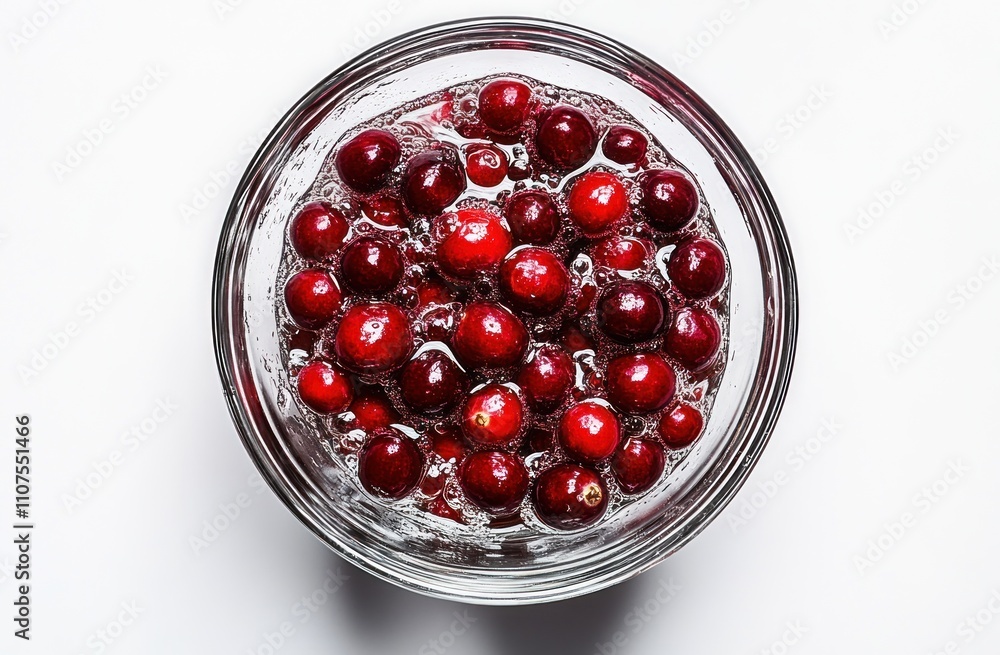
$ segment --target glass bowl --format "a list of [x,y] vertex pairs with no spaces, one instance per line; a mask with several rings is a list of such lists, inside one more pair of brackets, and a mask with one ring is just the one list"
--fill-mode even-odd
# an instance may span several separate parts
[[[773,200],[748,153],[717,115],[686,86],[654,62],[601,35],[562,24],[518,18],[465,20],[433,26],[394,39],[348,62],[314,88],[286,114],[261,147],[238,186],[223,227],[215,270],[213,310],[216,355],[227,401],[246,448],[265,480],[293,513],[336,553],[376,576],[420,593],[473,603],[522,604],[566,599],[616,584],[654,566],[694,537],[722,510],[745,481],[768,439],[782,406],[792,366],[797,322],[795,273],[785,232]],[[342,134],[375,115],[436,90],[488,75],[521,72],[546,83],[605,96],[633,115],[694,175],[704,194],[730,258],[731,284],[727,362],[705,431],[690,453],[645,496],[621,507],[587,529],[557,535],[529,529],[500,530],[488,539],[446,530],[432,516],[398,512],[363,491],[345,463],[331,455],[294,402],[282,355],[275,309],[276,283],[288,218]]]

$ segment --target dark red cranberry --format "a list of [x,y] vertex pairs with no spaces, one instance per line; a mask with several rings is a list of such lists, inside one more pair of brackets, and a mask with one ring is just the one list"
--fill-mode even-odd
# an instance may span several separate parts
[[396,137],[386,131],[373,129],[362,132],[343,145],[337,153],[335,161],[336,168],[341,178],[347,186],[358,192],[369,193],[377,190],[385,185],[392,171],[400,160],[401,149]]
[[544,414],[553,411],[563,402],[575,380],[575,368],[572,358],[558,345],[547,345],[541,347],[528,362],[523,365],[516,381],[524,394],[527,404],[532,410]]
[[355,416],[350,425],[351,429],[360,429],[370,433],[379,428],[385,428],[400,421],[400,416],[385,393],[374,387],[366,387],[357,394],[348,409]]
[[293,275],[287,282],[284,291],[285,304],[293,321],[302,328],[316,330],[326,326],[340,308],[342,300],[342,294],[335,281],[324,269],[307,269]]
[[726,272],[725,255],[716,243],[707,239],[693,239],[678,246],[671,254],[667,268],[670,280],[681,293],[690,298],[700,299],[713,296],[721,290],[725,282]]
[[593,340],[577,326],[573,325],[567,325],[562,331],[560,335],[560,341],[569,353],[574,353],[589,350],[595,350],[596,346]]
[[494,514],[506,514],[515,511],[521,503],[527,491],[529,480],[527,471],[519,458],[509,453],[498,451],[479,451],[468,455],[459,468],[458,475],[460,484],[467,499],[480,508]]
[[542,190],[530,189],[514,193],[508,201],[504,209],[504,214],[510,226],[511,231],[517,242],[539,245],[545,245],[556,239],[560,226],[560,219],[558,207],[551,195]]
[[602,151],[605,157],[614,162],[623,165],[633,165],[642,163],[645,159],[648,146],[648,140],[642,133],[631,127],[623,125],[617,125],[610,128],[605,137],[602,146]]
[[423,330],[423,335],[426,341],[434,341],[447,342],[450,340],[456,324],[456,313],[451,307],[443,306],[435,306],[422,313],[421,318],[421,322]]
[[658,170],[645,175],[640,183],[642,194],[641,208],[648,222],[654,227],[663,231],[675,231],[687,225],[697,214],[699,203],[698,193],[692,181],[685,174],[672,170]]
[[572,316],[577,317],[588,313],[598,290],[598,286],[591,280],[587,280],[576,278],[580,281],[577,293],[575,294],[574,307],[575,312]]
[[499,285],[501,293],[514,309],[536,316],[546,316],[556,313],[564,306],[569,290],[570,279],[567,271],[560,259],[548,251],[540,248],[529,247],[518,250],[509,256],[500,267]]
[[602,517],[608,506],[608,494],[603,481],[597,472],[585,467],[573,464],[559,464],[544,471],[540,474],[535,485],[533,496],[536,514],[541,521],[551,527],[562,530],[571,530],[585,527],[592,524]]
[[687,308],[678,312],[667,332],[664,343],[666,352],[675,358],[690,370],[697,370],[706,366],[714,360],[721,342],[721,331],[719,325],[710,313],[698,308]]
[[532,175],[532,169],[530,164],[528,161],[521,159],[516,159],[509,163],[507,177],[513,181],[519,181],[527,179]]
[[419,308],[425,308],[434,304],[441,305],[445,305],[454,301],[455,297],[453,292],[449,286],[439,279],[431,277],[426,279],[419,283],[416,289]]
[[439,517],[461,523],[463,522],[461,514],[454,508],[442,497],[439,496],[429,501],[427,505],[427,510],[432,514]]
[[511,235],[499,217],[485,209],[467,208],[450,213],[444,214],[437,218],[434,224],[435,235],[438,240],[437,255],[438,266],[445,275],[463,279],[471,279],[495,270],[503,260],[512,247]]
[[411,158],[403,175],[402,188],[404,200],[411,211],[426,215],[436,215],[457,200],[466,187],[465,176],[456,153],[450,148],[438,148],[424,151]]
[[536,135],[536,145],[538,153],[542,159],[554,168],[565,171],[578,168],[590,160],[596,149],[598,138],[595,128],[587,115],[578,109],[564,105],[557,105],[548,111],[541,120]]
[[431,432],[431,445],[432,451],[438,455],[446,462],[460,463],[466,455],[467,449],[459,428],[449,425]]
[[610,173],[599,171],[593,171],[580,176],[573,184],[567,199],[570,217],[587,236],[596,236],[606,232],[625,215],[629,208],[628,199],[624,186],[616,176]]
[[482,123],[492,130],[499,132],[507,132],[517,129],[525,120],[532,95],[531,89],[523,83],[515,80],[499,79],[491,82],[484,86],[479,94],[478,103],[478,112]]
[[349,229],[348,220],[342,211],[325,202],[313,202],[304,206],[292,220],[290,224],[289,236],[291,244],[298,254],[305,258],[320,261],[328,258],[338,251],[342,245]]
[[359,479],[366,490],[373,494],[386,498],[397,499],[402,498],[415,488],[420,479],[423,467],[423,459],[419,448],[413,440],[390,428],[377,431],[365,444],[359,453],[358,466]]
[[392,370],[404,363],[413,346],[413,338],[406,315],[394,305],[382,302],[355,305],[347,311],[338,326],[334,340],[333,349],[339,363],[344,367],[356,373],[367,374]]
[[630,414],[646,414],[660,409],[666,406],[674,396],[676,384],[675,373],[661,355],[650,353],[619,356],[608,364],[605,384],[608,400],[620,410]]
[[381,194],[365,199],[362,203],[362,211],[365,216],[377,224],[387,227],[407,228],[408,223],[402,202],[395,195],[387,194]]
[[437,414],[454,407],[466,389],[468,379],[460,367],[443,351],[430,348],[405,364],[400,372],[399,385],[404,402],[413,410],[425,414]]
[[324,361],[315,361],[308,364],[299,371],[297,378],[297,387],[303,403],[313,410],[321,414],[333,414],[345,411],[351,403],[353,396],[353,385],[347,374]]
[[525,446],[527,453],[537,453],[549,451],[553,449],[555,442],[555,435],[550,430],[538,427],[533,427],[528,430],[525,439]]
[[612,269],[626,271],[635,270],[644,267],[652,253],[653,245],[644,240],[632,237],[620,237],[614,236],[603,240],[594,247],[591,254],[595,265]]
[[389,292],[397,287],[402,278],[404,265],[402,256],[398,247],[382,239],[373,237],[362,237],[353,241],[345,248],[341,261],[341,272],[344,283],[350,290],[363,295],[381,295]]
[[508,367],[518,365],[525,354],[528,344],[528,334],[522,322],[508,310],[496,304],[480,302],[468,304],[460,317],[453,338],[454,352],[461,363],[470,368],[497,367]]
[[506,154],[495,146],[484,144],[475,144],[468,147],[466,158],[466,172],[470,181],[478,186],[487,187],[493,187],[501,183],[506,178],[508,167],[508,160]]
[[662,331],[667,315],[666,305],[660,293],[650,284],[639,281],[622,281],[607,287],[601,295],[597,304],[597,324],[602,331],[614,340],[623,343],[637,343],[651,339]]
[[519,436],[523,422],[523,407],[517,394],[509,388],[498,384],[489,384],[473,392],[466,401],[461,413],[461,427],[466,438],[474,444],[497,448],[506,448],[511,446]]
[[651,439],[630,438],[616,452],[611,461],[611,470],[620,487],[627,493],[632,494],[644,492],[653,486],[659,479],[665,469],[665,453],[663,447]]
[[620,428],[618,420],[614,413],[604,405],[591,401],[584,401],[568,409],[561,418],[559,428],[559,437],[562,447],[571,458],[581,461],[595,463],[605,460],[613,454],[620,441]]
[[693,406],[686,404],[681,404],[662,417],[658,427],[659,433],[666,445],[673,449],[682,449],[694,442],[700,434],[704,425],[702,414]]

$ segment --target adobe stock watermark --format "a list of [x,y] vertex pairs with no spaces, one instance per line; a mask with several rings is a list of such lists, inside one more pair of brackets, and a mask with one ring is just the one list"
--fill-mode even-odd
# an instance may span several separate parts
[[466,634],[478,619],[470,614],[468,608],[453,612],[452,619],[446,628],[439,633],[436,637],[428,640],[417,651],[418,655],[442,655],[450,650],[456,643],[462,635]]
[[655,592],[643,603],[635,605],[623,618],[623,627],[612,634],[610,641],[595,643],[594,655],[616,655],[650,623],[659,612],[675,598],[681,590],[681,586],[675,583],[672,578],[658,580]]
[[115,644],[122,636],[138,619],[146,611],[136,600],[121,603],[115,615],[100,628],[88,636],[85,640],[86,648],[97,655],[104,652]]
[[791,651],[801,640],[803,636],[809,632],[808,627],[804,625],[800,620],[790,620],[785,623],[781,635],[768,645],[760,650],[761,655],[785,655]]
[[803,101],[794,108],[785,113],[776,123],[771,133],[762,141],[760,146],[752,150],[753,157],[760,163],[765,163],[779,150],[782,144],[789,141],[834,97],[825,84],[811,86],[809,94]]
[[232,498],[219,504],[218,511],[212,516],[202,522],[198,532],[189,536],[188,543],[195,555],[199,556],[206,549],[213,544],[239,520],[253,503],[254,497],[262,494],[266,489],[266,484],[258,473],[252,473],[247,479],[247,485],[251,491],[241,491]]
[[724,33],[738,20],[740,16],[754,4],[756,0],[731,0],[730,5],[721,10],[717,15],[703,21],[699,30],[686,39],[683,49],[674,52],[673,57],[674,64],[682,69],[692,64],[713,46]]
[[948,461],[948,467],[939,478],[921,488],[911,497],[910,507],[895,518],[883,524],[883,531],[867,543],[863,552],[854,556],[852,561],[858,573],[863,576],[897,546],[906,535],[911,533],[918,523],[947,497],[954,487],[973,470],[959,459]]
[[876,26],[884,41],[888,41],[893,35],[901,30],[919,12],[921,8],[927,4],[929,0],[904,0],[893,4],[890,11],[876,22]]
[[402,11],[402,0],[389,0],[382,8],[371,11],[370,16],[363,24],[356,26],[350,42],[341,44],[341,52],[347,58],[355,57],[376,42],[395,16]]
[[8,32],[8,39],[13,51],[17,53],[31,41],[44,31],[61,12],[63,7],[73,0],[36,0],[37,8],[21,18],[16,29]]
[[961,655],[963,646],[966,647],[977,639],[1000,615],[1000,588],[994,588],[989,597],[976,611],[966,616],[955,625],[954,632],[955,636],[940,647],[932,650],[928,655]]

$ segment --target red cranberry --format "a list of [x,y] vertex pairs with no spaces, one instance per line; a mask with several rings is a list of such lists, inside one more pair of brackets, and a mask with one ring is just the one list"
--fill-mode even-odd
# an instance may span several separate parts
[[674,396],[676,384],[674,372],[664,358],[656,354],[644,353],[618,357],[608,364],[605,384],[608,400],[620,410],[632,414],[646,414],[660,409],[666,406]]
[[532,95],[531,89],[523,83],[515,80],[499,79],[486,84],[479,93],[478,104],[479,117],[486,126],[492,130],[499,132],[507,132],[517,129],[525,120]]
[[401,149],[396,137],[387,131],[374,129],[362,132],[343,145],[337,153],[335,161],[336,168],[341,178],[347,186],[356,191],[364,193],[370,193],[384,186],[394,167],[398,164],[401,154]]
[[352,306],[345,314],[338,326],[334,340],[333,349],[340,364],[355,373],[367,374],[392,370],[404,362],[412,349],[413,339],[406,315],[397,307],[388,303],[378,302]]
[[318,269],[307,269],[293,275],[287,282],[284,291],[285,304],[293,321],[302,328],[316,330],[325,326],[340,308],[342,300],[342,294],[335,281],[326,271]]
[[467,499],[483,510],[496,514],[507,514],[516,510],[527,492],[529,481],[528,473],[519,458],[506,452],[496,451],[479,451],[469,455],[460,466],[458,473],[460,484]]
[[460,362],[470,368],[495,367],[508,367],[518,365],[525,354],[528,344],[528,334],[522,322],[508,310],[495,303],[470,303],[460,317],[453,338],[454,351]]
[[433,304],[444,305],[451,303],[455,298],[454,294],[449,286],[439,279],[431,278],[427,278],[420,283],[416,288],[418,303],[418,307],[425,308]]
[[514,238],[520,243],[528,243],[538,245],[544,245],[553,241],[557,236],[560,226],[559,210],[552,196],[542,190],[529,189],[513,194],[506,204],[504,214],[509,224]]
[[513,181],[519,181],[524,180],[530,177],[532,173],[532,169],[530,164],[528,161],[521,159],[516,159],[509,163],[507,177]]
[[568,409],[561,418],[559,428],[559,436],[562,447],[571,458],[582,461],[595,463],[606,459],[612,455],[619,444],[620,436],[620,428],[618,420],[614,413],[605,406],[592,401],[584,401]]
[[432,450],[446,462],[460,463],[465,457],[467,450],[466,446],[459,429],[454,426],[447,426],[441,429],[437,429],[431,433],[431,444]]
[[628,198],[624,187],[615,175],[600,171],[593,171],[580,176],[574,183],[567,199],[570,217],[587,236],[595,236],[606,232],[625,215],[629,208]]
[[673,449],[682,449],[694,442],[700,434],[704,425],[702,414],[693,406],[686,404],[681,404],[662,417],[658,427],[659,433],[666,445]]
[[495,146],[482,144],[475,144],[468,147],[466,159],[466,170],[469,180],[478,186],[487,187],[493,187],[501,183],[507,175],[508,161],[505,153]]
[[558,105],[548,111],[539,124],[536,136],[536,145],[538,153],[542,159],[555,168],[561,170],[570,170],[578,168],[590,160],[596,149],[598,137],[591,120],[580,110],[570,106]]
[[446,306],[434,306],[421,315],[421,321],[423,329],[423,335],[426,341],[433,341],[448,342],[450,339],[455,327],[456,317],[454,310]]
[[387,227],[407,228],[408,223],[402,203],[396,195],[382,194],[364,200],[362,204],[362,210],[365,216],[377,224]]
[[452,213],[444,214],[435,221],[434,228],[438,241],[437,255],[439,268],[445,274],[456,278],[471,279],[495,269],[511,249],[512,243],[510,234],[500,218],[487,210],[475,208],[466,208]]
[[681,293],[690,298],[707,298],[713,296],[721,290],[725,281],[726,272],[725,255],[717,244],[707,239],[693,239],[678,246],[671,254],[667,269],[670,280]]
[[400,391],[404,401],[412,410],[425,414],[433,414],[442,412],[454,406],[466,389],[467,379],[459,367],[447,354],[440,350],[432,349],[425,351],[405,364],[400,373],[399,382]]
[[529,408],[543,414],[552,412],[562,403],[575,379],[575,366],[569,355],[561,347],[554,345],[541,346],[528,362],[524,364],[517,378],[517,384],[521,388]]
[[602,151],[605,157],[616,163],[623,165],[633,165],[642,163],[645,159],[648,146],[648,140],[642,133],[631,127],[623,125],[617,125],[610,128],[605,137],[602,146]]
[[582,280],[578,278],[579,284],[578,291],[576,294],[573,307],[574,311],[573,316],[578,317],[589,312],[594,299],[597,293],[598,287],[592,280]]
[[324,202],[314,202],[305,205],[291,221],[289,235],[291,244],[298,254],[308,259],[323,260],[331,256],[342,246],[349,229],[348,221],[343,212]]
[[490,384],[475,391],[468,398],[462,410],[461,419],[462,430],[468,440],[475,444],[491,447],[509,448],[519,435],[523,421],[523,410],[521,402],[516,393],[509,388],[498,384]]
[[344,283],[350,290],[363,295],[380,295],[390,292],[398,286],[403,274],[403,259],[398,247],[380,238],[362,237],[353,241],[345,248],[341,261],[341,271]]
[[461,514],[454,508],[442,497],[438,496],[428,502],[427,509],[433,515],[460,523],[463,523]]
[[561,342],[565,348],[570,353],[575,353],[588,350],[594,351],[596,347],[592,339],[578,327],[573,325],[568,325],[562,331],[560,335]]
[[664,326],[667,312],[664,300],[656,289],[647,283],[639,281],[622,281],[607,287],[601,295],[597,304],[597,323],[599,328],[614,340],[623,343],[637,343],[651,339],[661,332]]
[[415,213],[429,215],[436,215],[457,200],[466,187],[465,176],[456,153],[450,148],[439,148],[422,152],[410,159],[403,176],[402,186],[404,199],[408,207]]
[[400,416],[394,408],[385,393],[375,387],[368,387],[363,389],[358,393],[348,409],[354,415],[354,419],[351,423],[351,429],[360,429],[370,433],[379,428],[385,428],[400,421]]
[[366,442],[359,453],[358,474],[362,485],[371,493],[385,498],[398,499],[406,495],[415,488],[420,479],[423,467],[423,458],[416,443],[392,428],[378,431]]
[[566,268],[558,258],[550,252],[540,248],[529,247],[518,250],[505,260],[500,268],[499,285],[501,292],[514,309],[536,316],[546,316],[558,312],[565,303],[569,289],[570,278]]
[[552,450],[555,442],[554,434],[550,430],[537,427],[533,427],[528,430],[525,440],[525,446],[528,453],[538,453]]
[[654,227],[663,231],[675,231],[687,225],[697,214],[699,203],[698,193],[692,181],[681,172],[670,170],[659,170],[645,175],[640,184],[642,191],[641,207],[649,223]]
[[639,269],[645,266],[651,254],[652,245],[643,240],[632,237],[616,237],[606,238],[594,247],[591,254],[595,265],[617,270],[627,271]]
[[342,371],[323,361],[315,361],[308,364],[299,371],[297,378],[297,387],[303,403],[318,413],[323,414],[333,414],[345,411],[351,403],[353,396],[353,385],[349,377]]
[[602,479],[597,473],[591,469],[573,464],[559,464],[548,469],[540,474],[534,488],[533,497],[537,516],[545,524],[556,529],[567,530],[582,528],[594,523],[605,513],[608,503],[608,494]]
[[691,370],[701,369],[713,361],[721,343],[721,331],[717,322],[709,312],[698,308],[688,308],[678,312],[665,337],[665,351]]
[[612,472],[623,491],[630,494],[642,493],[652,487],[659,479],[665,468],[665,453],[663,447],[653,440],[633,438],[626,441],[616,452],[611,461],[611,468]]

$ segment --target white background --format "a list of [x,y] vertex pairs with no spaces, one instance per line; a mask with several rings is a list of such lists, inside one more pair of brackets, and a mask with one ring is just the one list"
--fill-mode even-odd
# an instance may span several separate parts
[[[0,330],[3,356],[0,394],[0,653],[270,653],[269,638],[281,653],[431,653],[443,643],[449,653],[902,653],[995,653],[1000,647],[1000,551],[997,400],[999,280],[987,262],[999,255],[997,82],[999,5],[995,2],[912,0],[641,2],[514,0],[492,4],[367,0],[344,2],[187,0],[168,2],[6,0],[0,15],[3,102],[0,150]],[[756,155],[786,220],[800,274],[801,328],[793,387],[773,439],[740,496],[702,535],[659,567],[627,584],[574,601],[532,608],[464,607],[398,590],[340,562],[259,485],[223,403],[211,345],[210,282],[219,228],[237,176],[277,117],[361,44],[366,26],[375,41],[475,11],[557,17],[617,38],[665,64],[714,106],[750,149],[772,146]],[[34,454],[33,631],[29,644],[13,638],[13,450],[15,414],[31,414]],[[349,578],[312,610],[298,604],[338,569]],[[451,633],[455,612],[468,611],[466,632]],[[210,521],[227,526],[197,549]],[[668,603],[656,601],[656,591],[673,581]],[[98,146],[80,145],[108,126]],[[86,155],[68,166],[70,149]]]

